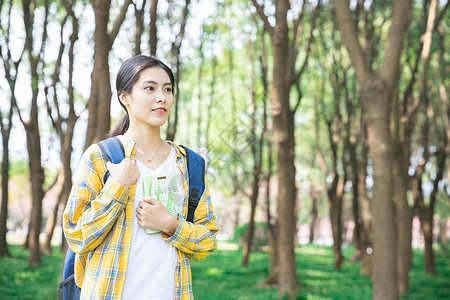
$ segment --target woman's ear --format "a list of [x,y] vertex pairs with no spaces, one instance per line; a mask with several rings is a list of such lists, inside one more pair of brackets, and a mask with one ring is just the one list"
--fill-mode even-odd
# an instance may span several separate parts
[[126,107],[130,106],[129,105],[129,94],[124,92],[123,92],[119,95],[119,99],[122,104]]

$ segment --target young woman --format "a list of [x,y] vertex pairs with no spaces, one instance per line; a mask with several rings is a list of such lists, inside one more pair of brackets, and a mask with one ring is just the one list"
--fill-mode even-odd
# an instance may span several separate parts
[[[196,209],[193,223],[186,221],[188,197],[188,182],[185,150],[173,143],[162,139],[160,129],[167,120],[173,101],[174,78],[170,68],[154,57],[140,55],[129,59],[122,65],[117,75],[116,86],[119,100],[126,113],[110,134],[119,138],[124,147],[125,159],[119,164],[106,163],[98,145],[92,145],[84,153],[74,179],[74,183],[63,217],[64,233],[71,249],[76,253],[75,270],[75,281],[81,289],[81,299],[193,299],[190,265],[190,260],[202,260],[217,249],[215,216],[207,185]],[[110,175],[104,184],[102,180],[108,170]],[[147,185],[153,182],[153,189]]]

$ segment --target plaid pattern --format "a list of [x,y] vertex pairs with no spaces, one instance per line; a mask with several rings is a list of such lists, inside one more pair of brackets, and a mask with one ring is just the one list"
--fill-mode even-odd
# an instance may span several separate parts
[[[120,299],[126,274],[131,237],[133,208],[136,182],[128,190],[110,176],[104,186],[102,180],[106,171],[105,160],[100,149],[97,145],[92,145],[84,153],[74,179],[74,184],[63,217],[63,226],[65,235],[70,247],[77,253],[75,265],[75,278],[77,285],[82,287],[81,299]],[[163,233],[161,236],[177,248],[178,261],[175,273],[175,299],[193,299],[191,279],[190,260],[202,260],[217,249],[216,235],[218,230],[215,223],[215,215],[207,185],[194,215],[194,223],[187,222],[188,200],[188,188],[189,184],[186,163],[186,154],[183,148],[171,143],[177,151],[177,164],[183,175],[185,198],[182,214],[178,216],[178,226],[174,235],[170,237]],[[125,157],[135,157],[135,143],[122,136],[118,136],[124,145]]]

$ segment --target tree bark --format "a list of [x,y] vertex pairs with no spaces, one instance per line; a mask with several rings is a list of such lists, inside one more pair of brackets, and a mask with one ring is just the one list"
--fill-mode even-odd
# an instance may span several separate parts
[[156,55],[157,47],[157,40],[158,42],[157,35],[157,27],[156,22],[158,17],[157,12],[158,0],[151,0],[150,11],[150,25],[149,34],[150,54],[152,55]]
[[286,17],[289,6],[289,0],[277,1],[276,10],[276,15],[277,25],[273,28],[274,34],[271,33],[273,61],[271,100],[273,124],[273,132],[275,140],[278,166],[278,184],[279,192],[277,198],[277,210],[278,228],[277,232],[279,276],[278,282],[279,292],[281,295],[286,294],[292,297],[297,294],[298,288],[295,267],[294,236],[296,225],[296,217],[294,213],[296,188],[295,181],[295,153],[294,149],[295,143],[293,115],[289,103],[290,85],[286,76],[286,67],[293,62],[287,62],[288,44],[288,27]]
[[175,70],[174,74],[175,78],[175,95],[176,99],[171,114],[173,117],[168,120],[168,124],[167,135],[166,139],[172,141],[175,139],[176,132],[178,123],[178,109],[180,105],[179,88],[179,84],[181,76],[181,70],[180,53],[182,44],[184,37],[187,20],[189,11],[189,7],[191,0],[185,0],[185,4],[183,9],[182,18],[180,22],[180,29],[173,43],[172,42],[171,57],[172,65],[175,65]]
[[397,237],[396,230],[396,223],[394,211],[395,207],[392,201],[393,192],[392,181],[393,179],[392,168],[393,151],[389,133],[390,104],[385,100],[390,98],[386,92],[386,88],[379,78],[373,77],[367,84],[365,100],[368,105],[369,114],[368,121],[368,142],[373,161],[373,177],[374,181],[373,192],[373,214],[374,218],[373,222],[374,226],[373,231],[374,255],[373,278],[373,299],[398,299],[397,275],[396,242]]
[[109,59],[109,53],[122,24],[127,10],[132,0],[125,0],[120,12],[115,21],[111,32],[108,32],[108,24],[110,17],[110,12],[111,0],[90,0],[94,12],[95,18],[95,23],[94,40],[95,44],[94,57],[94,65],[91,77],[91,87],[88,105],[89,116],[84,149],[86,149],[92,144],[104,139],[110,129],[110,112],[112,92],[110,82]]
[[[312,33],[308,41],[305,59],[299,71],[295,71],[297,55],[297,43],[299,24],[304,11],[300,10],[299,15],[294,21],[295,25],[290,32],[287,15],[291,7],[289,0],[275,1],[275,26],[271,25],[262,5],[258,4],[258,0],[252,0],[253,4],[264,23],[265,29],[270,33],[272,48],[272,89],[270,93],[273,129],[273,135],[275,140],[278,166],[277,177],[278,177],[277,214],[278,272],[278,286],[280,295],[286,294],[293,298],[297,294],[298,288],[295,266],[295,244],[294,237],[296,229],[296,208],[295,155],[294,115],[296,109],[300,103],[301,95],[294,109],[290,108],[290,91],[294,83],[298,83],[307,64],[312,38]],[[315,13],[313,19],[311,29],[315,26]]]
[[390,127],[391,99],[398,82],[399,72],[399,62],[402,46],[404,33],[409,23],[409,16],[412,4],[412,0],[395,1],[393,5],[392,22],[388,34],[385,47],[385,55],[378,73],[373,72],[371,66],[366,62],[364,54],[359,43],[348,0],[346,1],[338,1],[336,7],[338,26],[351,58],[363,95],[363,100],[367,108],[368,120],[368,143],[373,162],[373,214],[374,218],[373,239],[374,246],[373,289],[373,299],[398,299],[397,261],[396,226],[393,200],[393,176],[392,167],[394,151],[390,134]]
[[311,221],[309,237],[309,243],[313,245],[315,238],[315,230],[317,222],[318,216],[317,201],[318,203],[319,197],[319,192],[317,191],[315,186],[310,185],[309,189],[309,193],[311,198]]
[[263,88],[263,108],[264,120],[263,122],[264,126],[263,130],[264,134],[264,138],[267,142],[267,172],[265,177],[266,185],[265,195],[267,227],[267,237],[269,249],[270,265],[268,277],[260,283],[269,286],[278,285],[278,254],[276,228],[274,224],[277,223],[272,216],[270,205],[270,199],[271,181],[273,169],[273,143],[270,125],[268,123],[268,115],[267,108],[269,89],[267,77],[268,73],[267,58],[267,51],[264,38],[266,33],[263,29],[261,32],[261,53],[260,57],[261,77],[261,81]]
[[44,175],[44,171],[41,162],[41,149],[38,118],[38,107],[37,102],[39,91],[38,84],[40,80],[38,69],[42,60],[43,53],[47,38],[47,33],[48,1],[44,1],[44,18],[42,34],[40,38],[41,45],[37,55],[34,54],[34,38],[33,34],[34,20],[34,14],[36,7],[34,2],[32,8],[29,0],[22,1],[24,27],[29,30],[26,30],[25,45],[29,60],[31,77],[31,92],[32,90],[29,118],[25,122],[19,110],[19,117],[25,129],[27,149],[29,162],[32,202],[32,208],[27,242],[30,253],[28,264],[30,266],[41,264],[39,237],[42,223],[42,206]]
[[358,194],[361,200],[361,233],[360,237],[362,260],[361,273],[369,276],[372,272],[371,258],[368,252],[372,245],[372,213],[371,202],[367,194],[366,184],[368,155],[368,148],[366,136],[367,136],[365,112],[364,113],[364,106],[361,116],[361,142],[362,146],[361,157],[361,164],[359,164],[357,169],[358,183]]
[[143,0],[142,4],[140,9],[134,1],[133,3],[136,21],[135,28],[135,42],[134,55],[140,55],[141,53],[141,44],[142,36],[144,29],[145,12],[146,0]]
[[[265,132],[267,119],[264,114],[263,129],[260,138],[257,137],[256,126],[257,122],[255,86],[255,70],[254,63],[252,63],[251,74],[251,78],[252,82],[251,87],[251,103],[248,107],[252,116],[251,121],[251,129],[250,146],[253,159],[253,168],[251,185],[252,189],[250,197],[250,217],[248,225],[246,240],[243,247],[243,256],[242,265],[244,266],[248,265],[254,232],[255,222],[255,216],[261,178],[260,178],[262,167],[262,151],[264,140],[263,133]],[[249,45],[249,49],[250,55],[249,59],[254,62],[255,60],[253,45]],[[231,60],[231,65],[233,65]]]
[[49,217],[45,229],[46,237],[43,246],[44,252],[51,253],[51,242],[59,213],[64,209],[69,196],[72,185],[72,174],[70,165],[72,152],[72,143],[74,130],[78,117],[75,112],[73,79],[74,63],[74,54],[75,44],[78,39],[78,20],[73,10],[73,3],[66,0],[60,1],[67,13],[67,17],[71,17],[72,33],[69,38],[68,61],[68,96],[67,100],[68,112],[67,116],[63,116],[60,107],[63,107],[63,103],[58,98],[57,89],[57,85],[60,81],[60,69],[65,47],[63,35],[65,21],[61,25],[61,34],[60,51],[56,61],[54,71],[51,77],[52,81],[51,87],[53,91],[53,106],[47,97],[47,109],[53,125],[58,135],[60,143],[60,155],[61,165],[57,181],[57,199],[52,213]]
[[[4,72],[11,94],[9,111],[5,120],[3,117],[3,112],[1,112],[0,128],[2,137],[2,150],[1,187],[2,192],[1,195],[0,220],[0,257],[5,256],[11,256],[8,249],[6,237],[7,229],[9,185],[9,169],[10,165],[9,156],[9,145],[10,135],[12,128],[12,123],[14,112],[14,108],[17,106],[16,101],[16,92],[15,90],[19,67],[22,60],[25,47],[23,47],[19,58],[15,61],[12,59],[11,54],[10,35],[12,7],[13,6],[12,1],[10,1],[8,11],[7,28],[4,28],[2,22],[0,22],[0,30],[5,37],[5,40],[0,43],[0,54],[4,68]],[[3,6],[0,5],[0,13]],[[5,46],[6,51],[3,51]]]
[[8,202],[8,193],[9,171],[10,162],[9,161],[9,140],[10,134],[12,127],[13,105],[11,104],[10,110],[8,116],[8,122],[4,125],[2,116],[1,122],[2,144],[3,148],[2,155],[2,169],[1,173],[2,181],[1,185],[2,193],[1,197],[0,220],[0,257],[5,256],[11,256],[11,255],[8,249],[6,237],[7,231]]

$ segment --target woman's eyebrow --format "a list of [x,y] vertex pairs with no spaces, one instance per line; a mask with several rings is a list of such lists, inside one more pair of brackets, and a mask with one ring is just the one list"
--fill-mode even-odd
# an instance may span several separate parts
[[[151,80],[145,80],[147,81],[143,81],[142,84],[156,84],[157,86],[158,82]],[[172,86],[172,83],[171,82],[167,82],[162,85],[168,85]]]

